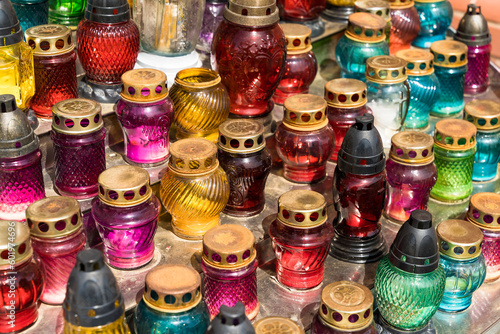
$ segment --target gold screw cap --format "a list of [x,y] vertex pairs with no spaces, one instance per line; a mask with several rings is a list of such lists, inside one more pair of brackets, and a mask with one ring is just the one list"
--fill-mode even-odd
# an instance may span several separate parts
[[413,6],[414,6],[414,4],[413,0],[389,0],[391,10],[392,9],[400,9],[409,8]]
[[258,27],[271,25],[279,21],[279,11],[276,5],[276,0],[261,0],[257,1],[253,0],[229,0],[229,2],[226,6],[223,16],[229,21],[241,25]]
[[122,87],[121,96],[123,99],[137,103],[146,103],[159,101],[168,97],[167,78],[166,74],[161,71],[153,69],[134,69],[124,73],[121,77],[122,83]]
[[387,84],[391,84],[404,82],[407,78],[406,67],[407,64],[405,60],[392,56],[384,56],[377,56],[369,58],[366,62],[366,70],[365,68],[366,79],[373,82]]
[[419,76],[429,75],[434,73],[434,69],[433,65],[434,57],[432,53],[423,50],[415,49],[404,49],[406,50],[401,50],[396,53],[396,57],[403,59],[407,62],[406,66],[408,75]]
[[494,230],[500,230],[500,194],[494,193],[484,192],[472,195],[470,201],[469,208],[467,214],[467,219],[477,225],[483,228]]
[[439,246],[439,251],[443,254],[455,259],[470,259],[478,257],[481,253],[481,244],[483,240],[483,233],[478,227],[465,220],[452,219],[441,222],[436,229]]
[[75,47],[72,40],[71,29],[65,26],[56,24],[47,24],[45,25],[35,26],[27,29],[25,33],[25,38],[28,44],[33,50],[33,54],[36,56],[53,56],[67,53],[73,51]]
[[467,103],[464,108],[465,112],[465,119],[475,125],[477,129],[482,130],[489,130],[498,129],[500,126],[500,103],[490,100],[474,100]]
[[101,112],[101,105],[97,102],[87,99],[78,98],[74,99],[69,99],[58,102],[52,108],[53,117],[52,122],[52,129],[57,132],[69,135],[79,135],[91,133],[100,130],[103,126],[103,122]]
[[255,332],[257,334],[304,334],[303,329],[293,321],[287,318],[274,316],[275,317],[267,317],[256,322],[254,326]]
[[280,25],[285,35],[287,48],[287,54],[300,54],[308,52],[312,50],[312,46],[310,38],[311,34],[311,29],[301,24],[284,23]]
[[431,43],[430,50],[434,57],[434,65],[444,67],[458,67],[466,65],[468,60],[467,59],[468,49],[466,45],[461,42],[450,40],[442,40]]
[[306,131],[317,130],[327,126],[329,122],[326,113],[327,102],[322,97],[311,94],[299,94],[287,98],[284,103],[284,114],[283,123],[290,128],[299,131]]
[[361,0],[355,2],[355,12],[365,12],[369,13],[374,14],[381,17],[386,21],[390,20],[390,6],[389,1],[385,0]]
[[425,133],[417,131],[403,131],[394,135],[391,139],[390,157],[392,160],[403,164],[415,166],[426,165],[434,161],[434,155],[433,151],[434,141],[432,137]]
[[434,141],[436,145],[451,150],[464,150],[475,147],[476,143],[476,136],[477,128],[471,123],[463,120],[455,119],[445,119],[437,122],[435,126]]
[[256,121],[248,119],[230,119],[221,124],[219,128],[219,138],[218,145],[222,150],[233,153],[250,153],[259,151],[266,147],[266,143],[264,137],[264,126],[260,123]]
[[327,82],[325,85],[325,99],[328,105],[340,108],[357,108],[366,104],[367,100],[367,87],[365,83],[359,80],[339,78]]
[[170,151],[169,168],[175,172],[183,174],[187,174],[198,175],[210,172],[217,168],[219,165],[216,155],[217,151],[217,147],[213,142],[200,138],[186,138],[172,143],[170,147]]
[[27,226],[20,222],[0,220],[0,269],[4,270],[9,269],[13,269],[13,265],[20,263],[28,259],[32,256],[33,252],[30,241],[30,232]]
[[381,17],[374,14],[368,13],[361,13],[355,13],[349,16],[349,19],[347,29],[345,33],[347,37],[357,41],[372,43],[376,43],[384,41],[386,38],[385,31],[386,25],[386,21]]
[[291,190],[280,196],[278,203],[278,220],[287,225],[298,228],[309,228],[321,225],[326,222],[327,218],[326,201],[323,195],[317,192],[309,190]]

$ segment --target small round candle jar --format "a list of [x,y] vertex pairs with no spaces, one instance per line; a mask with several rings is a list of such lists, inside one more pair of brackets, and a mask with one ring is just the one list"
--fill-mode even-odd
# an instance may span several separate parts
[[454,116],[461,112],[464,107],[464,102],[463,98],[464,92],[464,82],[467,69],[467,46],[461,42],[446,40],[432,43],[430,50],[434,55],[434,63],[435,73],[439,82],[439,91],[438,98],[431,110],[431,115],[444,118]]
[[389,42],[391,27],[390,6],[389,1],[385,0],[359,0],[354,3],[355,7],[355,12],[364,12],[374,14],[383,18],[386,22],[385,35],[386,33],[386,41]]
[[277,5],[280,11],[280,16],[281,20],[292,23],[299,23],[311,29],[313,37],[319,36],[325,32],[325,25],[319,18],[321,13],[326,7],[327,0],[303,0],[299,1],[291,0],[277,0]]
[[346,133],[351,126],[355,124],[355,118],[366,113],[371,113],[371,109],[366,105],[367,99],[367,91],[366,84],[356,79],[345,79],[339,78],[330,81],[325,84],[324,92],[325,92],[324,98],[327,102],[327,114],[330,124],[333,129],[335,136],[335,147],[329,159],[336,162],[339,151]]
[[42,199],[30,205],[26,211],[27,223],[31,230],[32,247],[34,251],[38,256],[42,263],[45,274],[45,286],[41,297],[41,301],[48,304],[62,304],[65,298],[67,282],[71,271],[75,265],[77,253],[84,249],[86,244],[86,237],[82,225],[82,216],[78,202],[72,198],[60,196],[55,196]]
[[433,42],[445,39],[446,32],[452,21],[453,15],[453,9],[449,0],[414,0],[414,6],[419,15],[420,21],[420,30],[416,39],[415,38],[411,45],[421,48],[429,48]]
[[326,177],[326,165],[334,148],[335,142],[333,130],[329,123],[326,113],[326,101],[322,98],[318,96],[310,94],[300,94],[291,97],[286,100],[284,104],[284,112],[283,123],[279,125],[275,135],[276,143],[276,148],[278,155],[283,160],[283,175],[288,181],[303,183],[309,183],[321,181]]
[[311,30],[307,27],[300,24],[284,23],[280,25],[285,35],[287,42],[287,52],[284,73],[273,97],[273,101],[281,106],[288,97],[298,94],[307,94],[310,86],[316,76],[318,67],[317,61],[313,52],[310,38],[311,34]]
[[335,51],[336,60],[341,70],[341,78],[350,78],[360,80],[366,82],[365,71],[365,64],[368,58],[381,55],[389,55],[389,49],[384,31],[386,26],[386,21],[382,18],[374,14],[366,13],[354,13],[349,18],[349,22],[345,33],[338,42]]
[[171,145],[168,169],[161,181],[160,196],[165,209],[171,214],[173,231],[179,238],[200,240],[206,232],[220,224],[220,214],[228,202],[230,191],[229,181],[216,156],[217,148],[215,144],[205,139],[197,138],[181,139]]
[[59,24],[63,25],[68,26],[73,29],[77,27],[80,22],[84,17],[86,6],[87,0],[49,0],[49,23]]
[[389,41],[390,55],[394,55],[397,51],[410,48],[412,43],[417,37],[419,33],[421,24],[419,15],[414,5],[414,0],[390,0],[391,31]]
[[15,97],[12,95],[0,95],[0,215],[0,219],[21,221],[25,220],[25,210],[32,203],[44,197],[45,193],[41,161],[42,156],[39,146],[39,139],[35,134],[25,114],[16,106]]
[[210,54],[213,38],[215,32],[220,23],[223,19],[223,13],[227,3],[228,3],[228,0],[206,0],[205,9],[203,15],[202,27],[201,28],[200,35],[198,40],[197,49],[207,54]]
[[497,175],[497,169],[500,158],[500,103],[490,100],[475,100],[468,102],[465,106],[465,119],[475,125],[477,129],[477,134],[476,138],[477,144],[477,150],[474,159],[472,175],[472,181],[488,181],[494,179]]
[[243,119],[232,119],[223,123],[219,128],[218,159],[222,168],[225,172],[229,182],[230,190],[229,199],[223,212],[229,215],[239,217],[247,217],[257,215],[264,209],[265,203],[265,187],[266,181],[271,170],[272,161],[270,153],[266,148],[266,141],[264,137],[264,125],[253,120]]
[[446,312],[458,312],[463,311],[469,307],[472,301],[473,292],[479,288],[485,279],[486,273],[486,266],[484,257],[481,252],[481,244],[483,241],[483,235],[480,229],[469,222],[462,220],[451,219],[440,223],[436,229],[438,240],[440,255],[440,265],[444,268],[446,279],[445,291],[440,305],[439,310]]
[[11,1],[12,5],[15,10],[21,25],[22,31],[25,32],[30,28],[34,26],[44,25],[48,23],[48,0],[15,0]]
[[[30,240],[30,233],[29,229],[25,224],[17,222],[0,220],[0,283],[3,287],[0,302],[0,328],[2,333],[17,333],[32,325],[38,319],[38,308],[40,304],[39,300],[44,288],[45,278],[39,261],[34,258]],[[11,318],[13,314],[16,318]]]
[[275,333],[282,334],[305,334],[304,330],[295,322],[290,319],[276,316],[272,316],[261,319],[254,324],[255,334],[269,334],[271,329]]
[[276,271],[278,281],[286,286],[296,289],[308,289],[319,285],[323,281],[324,265],[334,233],[333,225],[327,221],[326,201],[323,195],[310,190],[291,190],[280,196],[278,203],[278,216],[271,224],[269,230],[276,256]]
[[407,79],[406,66],[407,64],[405,60],[391,56],[376,56],[368,59],[366,65],[367,93],[367,104],[371,109],[375,119],[374,123],[381,136],[384,148],[388,149],[391,145],[391,137],[401,130],[408,111],[410,100],[410,87]]
[[435,163],[438,170],[438,175],[436,183],[431,192],[431,197],[437,200],[445,202],[457,202],[468,198],[471,194],[473,189],[472,182],[472,172],[474,160],[474,156],[476,152],[476,128],[473,124],[463,120],[451,119],[445,119],[436,123],[434,137],[434,147]]
[[76,71],[76,59],[77,57],[71,35],[71,30],[65,26],[51,24],[33,27],[26,31],[25,36],[27,42],[33,50],[35,81],[35,94],[31,102],[31,107],[37,116],[43,118],[52,118],[52,106],[59,102],[67,99],[78,98]]
[[311,326],[311,334],[377,334],[373,321],[373,305],[374,299],[371,291],[366,287],[355,282],[347,281],[338,281],[327,285],[322,291],[321,298],[321,304],[317,314],[314,317]]
[[254,245],[255,239],[251,231],[240,225],[227,224],[215,227],[206,233],[203,238],[203,253],[201,263],[204,275],[203,277],[204,297],[212,319],[217,315],[222,305],[232,307],[241,301],[245,306],[245,313],[250,320],[256,317],[259,311],[259,303],[257,299],[257,282],[256,271],[257,267],[256,252]]
[[191,137],[201,137],[217,143],[218,131],[219,126],[228,118],[230,109],[230,100],[227,90],[221,82],[221,78],[218,73],[212,70],[203,68],[190,68],[178,72],[171,90],[170,95],[173,101],[175,110],[174,117],[174,122],[176,129],[176,135],[177,139],[181,139]]
[[100,236],[103,241],[106,264],[119,269],[134,269],[144,266],[152,260],[154,253],[154,236],[156,232],[161,205],[159,201],[151,191],[149,175],[147,171],[139,167],[125,165],[121,165],[108,169],[99,175],[99,195],[92,203],[92,216],[95,221]]
[[411,212],[417,209],[426,210],[431,190],[437,179],[437,169],[434,163],[434,157],[433,148],[434,142],[431,136],[422,132],[412,131],[404,131],[393,135],[389,158],[386,163],[387,181],[387,189],[384,213],[386,217],[401,224],[409,219]]
[[278,24],[279,18],[279,11],[276,5],[276,0],[264,0],[257,3],[253,0],[229,0],[224,13],[224,18],[215,33],[211,56],[212,68],[220,74],[222,83],[227,89],[231,101],[230,112],[235,115],[247,117],[262,116],[272,111],[274,104],[271,99],[285,70],[286,48],[286,40],[283,32]]
[[204,334],[210,322],[210,318],[207,307],[202,300],[202,295],[200,287],[201,283],[201,277],[193,268],[182,265],[166,264],[153,268],[147,275],[145,281],[145,287],[143,296],[136,308],[134,314],[134,325],[136,333],[145,334],[157,334],[160,327],[162,332],[200,334]]
[[55,178],[54,183],[56,188],[60,194],[78,199],[90,198],[96,196],[98,191],[98,176],[106,169],[105,142],[106,132],[101,114],[101,105],[95,101],[84,99],[69,99],[59,102],[53,106],[53,118],[51,135],[54,145]]
[[225,305],[221,305],[220,311],[215,318],[213,318],[205,334],[255,334],[255,332],[251,322],[245,314],[245,307],[242,302],[237,302],[234,307],[229,307]]
[[173,118],[174,108],[168,92],[166,75],[160,71],[152,69],[137,69],[126,72],[122,76],[123,87],[121,97],[116,107],[116,113],[124,135],[125,160],[130,163],[148,166],[160,164],[169,157],[169,131]]

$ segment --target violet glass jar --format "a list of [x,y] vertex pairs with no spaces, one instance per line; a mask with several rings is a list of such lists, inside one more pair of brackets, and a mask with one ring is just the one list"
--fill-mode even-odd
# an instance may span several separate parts
[[228,0],[206,0],[205,3],[205,9],[204,9],[202,25],[199,38],[198,40],[197,49],[205,53],[210,54],[214,34],[220,23],[223,19],[223,14]]
[[149,182],[149,173],[140,167],[122,165],[106,169],[99,177],[99,196],[92,202],[92,215],[104,244],[104,252],[106,264],[119,269],[135,269],[145,265],[152,260],[154,253],[154,237],[158,222],[158,218],[161,208],[160,202],[152,192]]
[[31,231],[32,246],[34,251],[38,256],[42,263],[45,274],[45,286],[41,297],[41,301],[48,304],[62,304],[64,300],[69,276],[71,271],[75,265],[77,253],[84,249],[86,244],[86,237],[82,225],[82,217],[79,204],[75,199],[61,196],[55,196],[42,199],[30,205],[26,211],[27,221]]
[[124,134],[125,158],[127,162],[144,165],[158,164],[166,160],[169,154],[169,131],[173,116],[173,104],[168,95],[167,78],[163,72],[152,69],[135,69],[127,72],[122,75],[123,86],[120,99],[116,107],[116,113]]
[[205,299],[212,320],[218,314],[221,305],[232,307],[238,302],[242,302],[245,306],[245,313],[250,320],[257,316],[259,309],[259,303],[257,299],[257,279],[256,274],[257,264],[254,246],[255,239],[251,231],[240,225],[226,224],[215,227],[203,235],[203,243],[202,268],[204,273],[203,280]]
[[270,154],[266,148],[266,142],[264,138],[264,126],[260,123],[252,120],[242,119],[231,119],[221,124],[219,128],[218,157],[220,165],[225,172],[228,178],[230,189],[229,199],[223,212],[229,215],[234,216],[246,217],[255,215],[259,213],[264,209],[265,203],[265,186],[267,178],[271,170],[271,166],[272,162]]
[[53,107],[53,117],[51,137],[54,143],[55,163],[55,186],[60,194],[78,199],[90,198],[96,196],[98,191],[98,176],[106,169],[105,142],[106,132],[101,114],[101,105],[95,101],[84,99],[69,99],[57,103]]

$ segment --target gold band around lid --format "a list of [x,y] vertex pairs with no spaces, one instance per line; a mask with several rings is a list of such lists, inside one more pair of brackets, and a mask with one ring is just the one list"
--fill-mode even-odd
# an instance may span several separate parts
[[392,9],[403,9],[412,7],[414,4],[413,0],[389,0],[391,10]]
[[[201,301],[202,300],[202,296],[201,292],[197,292],[191,303],[187,306],[175,308],[169,309],[171,308],[160,307],[154,304],[149,300],[147,299],[146,295],[143,295],[143,299],[147,306],[160,312],[165,313],[179,313],[184,312],[193,308],[198,305]],[[169,304],[163,303],[167,306]]]
[[430,50],[434,57],[434,65],[444,67],[458,67],[465,66],[468,61],[467,57],[468,51],[468,47],[463,43],[458,41],[450,40],[442,40],[431,43]]
[[434,141],[435,145],[450,150],[464,150],[476,147],[476,128],[472,123],[458,119],[445,119],[437,122],[435,126]]
[[386,21],[382,18],[374,14],[362,12],[358,12],[353,14],[349,16],[349,20],[345,36],[356,41],[364,42],[369,43],[376,43],[380,42],[385,41],[386,37],[385,33],[386,25]]
[[297,94],[286,99],[283,106],[284,112],[283,123],[287,126],[298,131],[308,131],[320,129],[328,125],[329,123],[326,112],[327,103],[322,97],[311,94]]
[[287,49],[287,54],[291,55],[294,54],[300,54],[308,52],[312,50],[311,39],[310,40],[311,33],[311,29],[301,24],[285,23],[279,25],[285,34]]
[[58,102],[52,108],[53,119],[52,122],[52,129],[57,132],[69,135],[78,135],[90,133],[100,130],[104,126],[101,114],[101,106],[99,103],[92,100],[80,98],[69,99]]
[[484,192],[472,195],[470,200],[469,207],[467,214],[467,218],[472,222],[481,227],[493,230],[500,230],[500,194],[494,193]]
[[476,226],[465,220],[451,219],[440,223],[436,230],[439,246],[439,251],[443,254],[455,259],[464,260],[476,258],[481,255],[481,244],[483,240],[483,234],[479,227]]
[[365,72],[367,80],[378,83],[399,83],[403,82],[407,79],[406,66],[407,64],[405,60],[392,56],[381,55],[383,56],[376,56],[369,58],[366,62],[366,67]]
[[134,69],[126,72],[121,76],[122,84],[121,98],[135,103],[149,103],[159,101],[164,99],[168,96],[167,79],[166,74],[158,70],[144,68],[146,69]]
[[12,270],[14,265],[21,263],[31,258],[33,252],[30,240],[30,232],[28,226],[20,222],[0,220],[0,269],[4,270],[6,268]]
[[308,190],[291,190],[280,196],[278,200],[278,220],[284,224],[296,228],[311,228],[321,225],[327,221],[326,201],[323,195],[314,191]]
[[433,151],[434,141],[432,137],[425,133],[417,131],[403,131],[394,135],[391,139],[390,158],[392,160],[402,164],[414,166],[420,166],[429,164],[434,161],[434,155]]
[[26,41],[33,50],[33,54],[36,56],[52,56],[64,54],[74,50],[75,46],[72,40],[71,30],[67,27],[63,25],[53,24],[47,24],[45,25],[35,26],[27,29],[25,36]]
[[374,14],[381,17],[387,21],[390,20],[390,5],[388,0],[361,0],[354,3],[356,12],[365,12],[369,13]]
[[490,100],[474,100],[467,103],[464,108],[465,114],[464,118],[475,125],[477,129],[482,130],[492,130],[500,128],[500,103]]
[[327,82],[325,85],[325,99],[328,105],[340,108],[357,108],[366,104],[367,100],[367,87],[365,83],[359,80],[353,79],[338,78]]
[[264,318],[258,321],[254,324],[255,334],[304,334],[304,330],[300,326],[290,319],[276,316]]
[[267,26],[279,22],[279,11],[276,5],[276,1],[270,0],[230,0],[226,6],[223,15],[226,20],[238,24],[246,26]]
[[188,138],[179,140],[171,144],[170,149],[169,169],[178,173],[188,175],[188,174],[197,175],[210,172],[216,169],[219,165],[216,154],[217,154],[217,147],[213,142],[200,138]]
[[424,50],[414,49],[404,49],[406,50],[401,50],[396,53],[396,57],[403,59],[407,62],[407,74],[414,76],[422,76],[429,75],[435,72],[433,66],[434,58],[433,54]]
[[248,119],[229,119],[220,125],[219,130],[219,138],[218,145],[220,149],[232,153],[250,153],[257,152],[265,148],[266,144],[264,137],[264,126],[260,123],[256,121]]

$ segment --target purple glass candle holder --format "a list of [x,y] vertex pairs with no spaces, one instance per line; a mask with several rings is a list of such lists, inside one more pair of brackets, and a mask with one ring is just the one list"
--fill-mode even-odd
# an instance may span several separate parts
[[203,20],[199,38],[198,40],[197,49],[205,53],[210,54],[211,47],[213,39],[214,33],[219,25],[223,18],[224,9],[228,1],[229,0],[206,0],[205,9],[203,15]]

